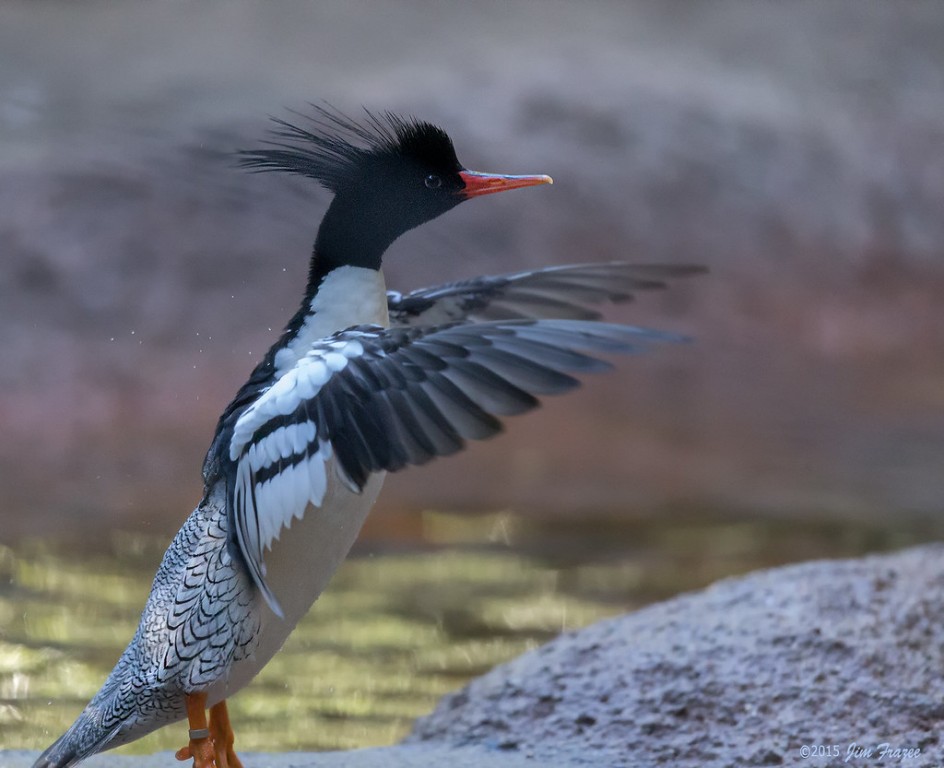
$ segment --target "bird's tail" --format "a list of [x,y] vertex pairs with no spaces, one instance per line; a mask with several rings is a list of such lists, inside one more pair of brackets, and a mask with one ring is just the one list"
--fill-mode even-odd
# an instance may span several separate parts
[[91,706],[86,708],[69,730],[44,751],[34,763],[32,768],[69,768],[107,747],[121,727],[119,726],[109,731],[103,731],[95,721],[94,713],[89,712]]
[[131,644],[122,656],[112,673],[97,693],[66,732],[40,755],[32,768],[70,768],[99,752],[122,744],[134,737],[137,724],[133,706],[129,706],[126,695],[122,691],[131,652],[135,643]]
[[128,743],[186,715],[183,697],[169,696],[165,689],[148,685],[145,680],[134,676],[134,670],[141,666],[138,635],[136,635],[101,688],[66,732],[39,756],[32,768],[70,768],[99,752]]

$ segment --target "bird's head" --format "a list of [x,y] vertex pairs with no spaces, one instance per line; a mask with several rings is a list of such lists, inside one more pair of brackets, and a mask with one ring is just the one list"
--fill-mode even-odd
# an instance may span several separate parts
[[[277,118],[273,138],[264,148],[241,152],[241,165],[256,171],[278,171],[311,177],[335,195],[319,234],[320,250],[344,248],[351,260],[378,260],[383,251],[401,234],[440,215],[471,197],[537,184],[552,183],[549,176],[513,176],[473,172],[464,168],[457,158],[452,141],[443,129],[424,121],[365,110],[365,118],[359,123],[332,109],[316,106],[312,116],[304,118],[307,128]],[[341,254],[332,254],[335,261]]]

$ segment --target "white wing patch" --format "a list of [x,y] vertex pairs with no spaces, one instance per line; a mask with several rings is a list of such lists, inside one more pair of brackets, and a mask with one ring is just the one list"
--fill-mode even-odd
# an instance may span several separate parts
[[275,613],[281,616],[282,612],[277,600],[265,584],[264,554],[294,520],[302,518],[308,505],[321,506],[328,487],[328,465],[334,453],[329,441],[320,434],[318,425],[307,407],[332,376],[345,369],[350,359],[363,355],[364,347],[358,340],[326,342],[312,349],[244,411],[235,424],[229,447],[229,458],[236,463],[233,503],[238,540],[254,578]]
[[257,431],[275,417],[290,415],[304,403],[311,400],[334,374],[344,369],[350,359],[362,355],[364,351],[362,344],[356,340],[332,342],[311,350],[274,384],[267,390],[240,416],[235,425],[229,453],[231,460],[238,461]]

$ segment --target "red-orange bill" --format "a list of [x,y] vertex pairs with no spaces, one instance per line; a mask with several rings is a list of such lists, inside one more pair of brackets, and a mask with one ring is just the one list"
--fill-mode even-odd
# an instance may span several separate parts
[[553,183],[552,177],[545,175],[506,175],[482,173],[473,171],[463,170],[459,174],[465,185],[462,194],[467,198],[489,194],[524,187]]

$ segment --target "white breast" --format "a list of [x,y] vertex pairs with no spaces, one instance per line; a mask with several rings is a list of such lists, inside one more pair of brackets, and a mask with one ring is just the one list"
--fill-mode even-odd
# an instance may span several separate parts
[[275,355],[276,377],[284,375],[308,350],[313,342],[355,325],[374,324],[386,327],[389,323],[384,276],[381,271],[362,267],[343,266],[333,270],[325,277],[311,302],[308,316],[293,341]]
[[309,507],[302,518],[293,522],[266,554],[266,580],[281,604],[286,618],[280,619],[272,612],[261,595],[257,594],[255,608],[262,617],[258,645],[251,657],[234,663],[227,678],[215,683],[208,692],[210,705],[232,695],[246,685],[282,646],[299,621],[326,587],[347,555],[380,491],[386,473],[371,475],[361,494],[353,493],[338,477],[332,461],[328,469],[328,487],[322,508]]
[[[281,605],[285,618],[281,619],[273,613],[261,594],[257,594],[255,608],[263,618],[257,646],[251,657],[234,663],[228,676],[212,686],[208,692],[210,705],[231,695],[246,685],[282,646],[288,636],[327,585],[347,555],[379,493],[386,473],[374,473],[360,493],[353,492],[338,478],[333,457],[325,465],[326,486],[322,504],[316,508],[309,504],[301,519],[289,519],[290,526],[271,542],[271,550],[265,552],[266,580]],[[311,303],[309,314],[293,340],[275,356],[276,376],[282,378],[306,355],[313,343],[355,325],[373,324],[387,326],[389,322],[384,278],[379,270],[346,266],[334,270],[326,276]]]

